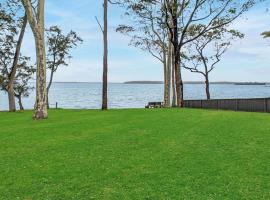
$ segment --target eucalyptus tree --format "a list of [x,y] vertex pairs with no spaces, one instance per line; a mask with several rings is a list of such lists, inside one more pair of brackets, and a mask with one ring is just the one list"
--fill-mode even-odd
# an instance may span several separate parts
[[[178,108],[183,106],[183,85],[181,69],[181,53],[183,52],[186,45],[213,30],[226,26],[234,21],[257,2],[261,0],[245,0],[241,1],[237,0],[164,0],[164,13],[166,18],[168,31],[173,35],[172,40],[173,45],[175,78],[176,89],[177,103]],[[196,29],[195,34],[193,35],[188,33],[192,29]]]
[[166,28],[166,23],[165,18],[163,12],[163,5],[162,1],[138,1],[122,0],[121,4],[126,10],[125,14],[129,20],[128,24],[123,24],[118,26],[117,31],[123,33],[131,38],[130,45],[134,46],[144,51],[146,51],[155,58],[162,63],[164,72],[164,104],[166,107],[170,106],[171,77],[171,45],[171,36]]
[[45,0],[38,0],[33,2],[30,0],[21,0],[27,16],[28,21],[32,30],[34,36],[36,49],[36,61],[37,65],[36,80],[36,99],[34,112],[33,119],[39,120],[40,119],[46,119],[48,116],[47,107],[47,103],[46,80],[46,63],[45,40],[45,36],[44,32],[45,32],[44,24],[45,4]]
[[[11,25],[14,24],[13,15],[11,15],[6,11],[6,7],[3,2],[1,3],[0,4],[0,71],[1,69],[0,78],[0,83],[2,88],[3,84],[5,78],[3,73],[2,72],[5,67],[6,69],[7,57],[10,58],[8,64],[10,64],[12,55],[10,55],[10,51],[5,51],[13,48],[13,36],[15,35],[14,26]],[[8,38],[8,42],[7,40]]]
[[108,108],[108,4],[116,4],[120,3],[116,0],[117,1],[107,0],[103,0],[103,27],[96,16],[96,19],[98,24],[102,32],[103,36],[103,67],[102,86],[102,110],[107,110]]
[[47,50],[47,68],[50,72],[50,76],[49,81],[47,87],[47,99],[48,109],[49,107],[49,96],[48,98],[49,93],[53,80],[54,73],[62,66],[68,66],[67,60],[71,59],[72,58],[71,54],[71,50],[77,46],[79,42],[82,42],[82,39],[78,36],[76,32],[72,31],[71,31],[66,34],[64,34],[62,30],[57,26],[51,26],[50,28],[46,30]]
[[103,0],[103,27],[96,16],[96,20],[99,26],[103,36],[103,66],[102,85],[102,110],[107,110],[108,108],[108,2],[111,2],[108,0]]
[[188,47],[188,56],[185,57],[185,59],[182,59],[182,66],[192,72],[200,74],[204,77],[205,81],[205,90],[207,99],[211,99],[210,90],[209,74],[215,69],[216,65],[220,62],[223,55],[231,45],[233,40],[245,37],[244,35],[237,30],[229,29],[223,27],[206,33],[199,38],[196,39],[191,42]]
[[15,99],[14,92],[14,83],[16,75],[18,68],[18,63],[21,58],[21,47],[24,36],[27,23],[27,15],[20,16],[21,10],[21,6],[19,2],[15,0],[7,0],[2,4],[0,4],[0,27],[1,31],[0,36],[0,66],[3,78],[5,79],[5,89],[8,93],[9,111],[13,112],[16,111]]
[[103,7],[104,7],[103,18],[103,45],[104,49],[103,58],[103,77],[102,96],[102,110],[107,110],[108,108],[108,0],[104,0]]
[[14,83],[17,71],[21,48],[25,32],[27,23],[27,16],[25,15],[23,16],[21,28],[18,39],[16,43],[16,48],[13,61],[12,67],[10,73],[8,77],[9,78],[9,82],[7,86],[9,99],[9,107],[10,111],[15,111],[16,107],[15,108],[14,95]]

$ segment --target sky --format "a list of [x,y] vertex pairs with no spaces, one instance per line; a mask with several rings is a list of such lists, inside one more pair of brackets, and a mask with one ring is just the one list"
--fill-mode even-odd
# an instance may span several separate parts
[[[58,25],[66,32],[73,30],[85,41],[72,51],[73,58],[69,60],[69,66],[60,68],[55,75],[54,82],[100,82],[102,78],[102,58],[103,54],[102,39],[102,34],[95,19],[96,15],[102,22],[102,0],[46,0],[46,28],[54,25]],[[270,82],[270,41],[262,38],[260,33],[270,29],[270,12],[266,11],[270,5],[270,1],[268,0],[265,4],[255,7],[235,22],[232,26],[245,34],[245,38],[240,41],[235,41],[210,76],[211,81],[253,81]],[[109,5],[109,82],[121,82],[139,80],[148,80],[159,81],[163,79],[163,65],[149,54],[129,45],[129,38],[120,34],[115,32],[116,27],[124,22],[123,10],[114,5]],[[34,42],[30,28],[28,27],[23,47],[23,54],[34,57],[35,53]],[[183,77],[184,81],[200,81],[204,79],[200,75],[183,70]]]

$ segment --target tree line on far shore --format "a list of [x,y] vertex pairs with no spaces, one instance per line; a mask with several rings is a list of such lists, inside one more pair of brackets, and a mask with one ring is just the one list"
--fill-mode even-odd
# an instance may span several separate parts
[[[207,99],[211,98],[209,83],[209,75],[221,60],[224,54],[233,42],[244,37],[243,33],[236,29],[231,28],[234,21],[240,17],[255,5],[264,1],[262,0],[144,0],[103,0],[104,13],[103,18],[103,25],[97,20],[103,35],[104,56],[103,61],[103,76],[102,107],[105,111],[108,107],[108,11],[108,5],[112,4],[123,8],[126,23],[118,26],[116,31],[130,37],[130,44],[147,52],[159,61],[163,67],[164,83],[164,107],[183,107],[183,85],[182,68],[199,74],[205,79],[205,91]],[[29,84],[29,80],[36,74],[36,98],[33,119],[46,119],[48,115],[49,101],[48,96],[54,74],[59,67],[68,65],[67,61],[71,56],[71,50],[81,43],[82,39],[73,31],[65,33],[57,25],[46,28],[44,20],[45,16],[45,0],[4,0],[0,5],[0,88],[8,93],[9,109],[13,113],[16,109],[15,99],[17,98],[21,109],[23,109],[22,96],[29,96],[29,91],[33,89]],[[29,24],[34,37],[36,53],[36,59],[34,63],[29,56],[22,55],[21,50],[27,25]],[[270,37],[270,32],[261,33],[265,38]],[[48,84],[46,82],[46,72],[50,72]]]

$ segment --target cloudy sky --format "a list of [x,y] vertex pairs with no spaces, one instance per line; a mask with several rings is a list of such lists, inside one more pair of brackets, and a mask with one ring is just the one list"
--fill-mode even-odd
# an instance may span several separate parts
[[[46,26],[59,25],[64,31],[75,30],[83,39],[85,42],[73,51],[73,58],[69,63],[69,67],[64,67],[56,73],[55,81],[68,82],[100,82],[102,75],[102,35],[95,20],[95,15],[102,20],[102,0],[47,0],[46,9]],[[266,81],[270,82],[270,41],[261,38],[260,33],[266,30],[270,30],[270,12],[267,12],[270,2],[254,8],[232,25],[236,27],[246,35],[245,39],[235,42],[214,71],[211,76],[211,81]],[[128,45],[129,39],[120,34],[115,32],[117,25],[123,23],[122,11],[118,7],[110,5],[109,11],[109,82],[121,82],[133,80],[162,80],[162,65],[148,54]],[[30,55],[34,56],[34,47],[32,35],[30,29],[28,28],[23,50],[24,54]],[[186,81],[197,81],[203,79],[198,75],[183,70],[183,79]]]

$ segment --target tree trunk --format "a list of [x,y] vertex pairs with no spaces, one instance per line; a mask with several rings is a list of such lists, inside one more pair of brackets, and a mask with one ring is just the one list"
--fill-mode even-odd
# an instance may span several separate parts
[[49,110],[50,105],[49,107],[49,91],[52,84],[54,72],[54,69],[51,69],[50,75],[50,79],[47,87],[47,107]]
[[7,89],[9,104],[9,111],[11,112],[15,112],[16,110],[15,98],[13,84],[9,84],[9,87],[8,85]]
[[18,100],[19,106],[21,111],[25,109],[24,108],[22,102],[21,95],[18,96]]
[[169,38],[168,43],[169,43],[168,45],[168,49],[167,66],[167,75],[166,73],[167,79],[166,89],[167,93],[166,95],[167,103],[167,107],[170,107],[171,89],[171,74],[172,58],[172,49],[171,38]]
[[167,87],[168,83],[167,74],[168,73],[167,68],[167,53],[164,47],[163,50],[163,67],[164,73],[163,71],[164,75],[163,73],[164,77],[164,94],[163,98],[164,106],[167,107],[168,107],[168,97],[167,99],[168,92]]
[[176,95],[175,80],[175,71],[174,64],[175,66],[174,61],[174,54],[172,53],[173,54],[172,57],[172,74],[171,72],[172,80],[172,107],[176,107]]
[[209,80],[208,74],[206,74],[205,77],[205,82],[206,96],[209,101],[211,98],[210,93]]
[[[179,79],[179,88],[180,86],[178,97],[179,95],[179,99],[178,106],[180,107],[184,107],[184,96],[183,98],[184,90],[183,92],[184,87],[182,78],[181,65],[180,67],[181,62],[179,62],[179,73],[178,71],[179,75],[178,73]],[[179,56],[180,58],[180,55]]]
[[104,26],[103,35],[104,49],[103,66],[103,79],[102,104],[102,110],[107,110],[108,108],[108,0],[104,0]]
[[37,120],[41,119],[45,119],[48,117],[47,108],[47,100],[46,81],[46,56],[45,51],[44,34],[39,30],[34,34],[35,36],[36,47],[37,59],[37,69],[36,88],[36,96],[35,109],[33,118]]
[[[176,92],[176,106],[179,107],[183,107],[183,83],[181,74],[180,61],[180,55],[179,50],[173,50],[176,52],[175,55],[174,60],[175,64],[174,68],[175,66],[175,76]],[[178,46],[177,47],[178,49]]]
[[49,102],[49,91],[47,89],[47,109],[50,109]]
[[181,64],[180,57],[180,49],[181,45],[178,40],[179,39],[178,20],[178,13],[177,9],[178,5],[177,4],[177,0],[174,0],[174,7],[172,19],[173,29],[173,37],[174,55],[174,62],[175,74],[176,92],[176,103],[177,107],[183,107],[183,85],[181,73],[181,69],[180,62]]
[[45,0],[38,0],[37,7],[37,11],[35,14],[33,11],[32,2],[29,0],[21,0],[22,3],[26,12],[28,21],[30,25],[35,39],[36,53],[37,70],[36,77],[36,97],[35,108],[34,112],[33,119],[39,120],[41,119],[45,119],[48,117],[47,108],[47,102],[46,79],[46,56],[45,47],[44,30],[45,32],[44,22]]
[[48,118],[47,107],[47,101],[46,80],[46,54],[45,50],[44,23],[44,18],[45,0],[39,0],[38,3],[38,15],[37,19],[38,19],[37,29],[33,31],[35,39],[36,50],[37,62],[37,68],[36,89],[36,98],[35,109],[33,118],[37,120],[44,119]]
[[25,31],[27,23],[27,15],[25,14],[23,18],[23,22],[19,36],[16,46],[16,49],[14,57],[13,62],[12,68],[8,78],[9,79],[8,82],[7,88],[9,104],[9,111],[11,112],[15,112],[16,110],[15,98],[14,91],[14,80],[16,76],[17,66],[18,68],[18,62],[20,54],[22,42],[25,34]]

